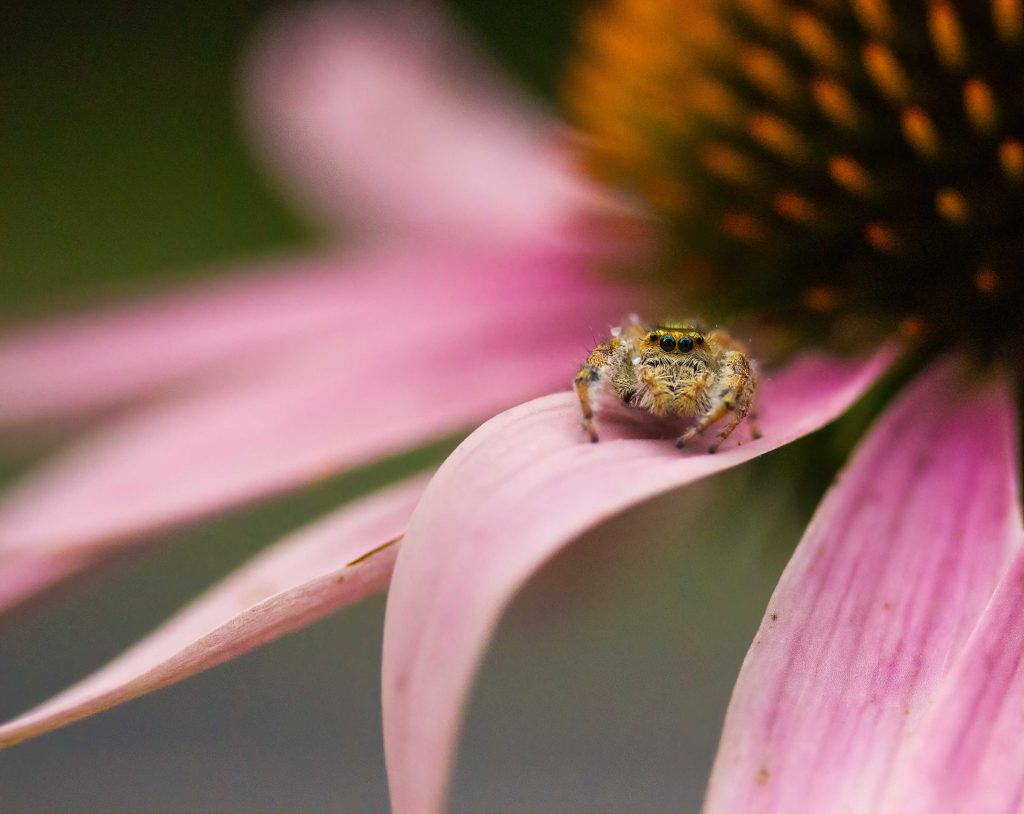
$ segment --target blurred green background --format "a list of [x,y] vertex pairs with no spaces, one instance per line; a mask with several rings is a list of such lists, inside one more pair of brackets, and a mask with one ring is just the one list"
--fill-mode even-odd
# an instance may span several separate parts
[[[799,488],[772,473],[806,461],[807,443],[634,511],[581,541],[529,587],[506,618],[476,689],[453,791],[453,812],[653,812],[698,810],[733,678],[788,551],[794,545],[821,487]],[[5,3],[0,20],[0,320],[14,322],[122,293],[159,287],[252,257],[316,245],[316,236],[282,205],[246,148],[237,113],[237,67],[247,39],[274,2]],[[0,806],[5,814],[52,812],[385,812],[387,801],[379,723],[379,665],[383,602],[376,599],[215,671],[0,754]],[[247,556],[318,513],[407,471],[438,463],[458,439],[449,439],[423,451],[339,479],[316,490],[155,542],[3,621],[0,630],[0,715],[7,718],[69,684],[122,650]],[[500,62],[539,96],[554,104],[559,69],[571,41],[574,4],[466,2],[452,9]],[[8,478],[24,462],[7,462]]]
[[[237,115],[239,61],[250,35],[273,8],[292,5],[263,0],[76,3],[69,0],[32,3],[14,1],[0,9],[0,100],[0,173],[0,315],[18,315],[75,303],[105,291],[131,289],[202,273],[209,264],[311,243],[314,237],[291,215],[264,182],[255,158],[247,152]],[[538,95],[552,101],[575,15],[575,4],[507,3],[467,0],[452,4],[454,11],[508,69]]]

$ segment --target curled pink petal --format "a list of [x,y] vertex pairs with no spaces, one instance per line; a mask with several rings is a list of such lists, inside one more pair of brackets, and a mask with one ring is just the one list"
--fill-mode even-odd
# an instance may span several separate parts
[[499,616],[515,591],[534,571],[580,533],[635,503],[751,459],[823,426],[846,409],[888,367],[893,352],[885,350],[865,361],[843,362],[824,357],[805,357],[764,382],[762,390],[763,438],[740,446],[732,439],[715,455],[679,451],[670,441],[637,439],[638,427],[615,427],[605,418],[601,444],[588,443],[580,426],[578,405],[571,394],[552,395],[518,407],[494,418],[470,436],[438,471],[410,523],[389,596],[384,639],[383,688],[385,746],[395,814],[437,814],[442,810],[456,737],[471,678]]
[[609,317],[611,294],[593,285],[582,286],[571,277],[581,264],[576,257],[455,253],[412,262],[419,274],[381,276],[373,307],[300,346],[265,355],[249,369],[224,374],[206,388],[113,422],[24,482],[0,500],[0,555],[33,555],[88,546],[106,546],[306,483],[462,428],[518,400],[561,386]]
[[[924,373],[877,423],[824,500],[781,579],[741,671],[730,707],[706,802],[706,814],[872,812],[894,814],[918,808],[886,807],[879,802],[901,743],[920,718],[932,715],[932,694],[949,665],[963,649],[1019,542],[1016,415],[1009,387],[973,383],[949,360]],[[930,811],[953,811],[943,800]]]
[[119,657],[69,689],[0,727],[0,747],[34,737],[201,672],[311,623],[386,587],[397,552],[397,542],[426,483],[418,477],[346,507],[287,537],[254,558]]
[[413,232],[444,240],[544,239],[557,235],[579,208],[593,206],[599,197],[573,169],[553,125],[504,84],[434,7],[424,4],[394,5],[384,8],[353,4],[319,7],[281,15],[256,43],[248,74],[248,103],[256,137],[300,202],[329,223],[348,222],[381,232]]

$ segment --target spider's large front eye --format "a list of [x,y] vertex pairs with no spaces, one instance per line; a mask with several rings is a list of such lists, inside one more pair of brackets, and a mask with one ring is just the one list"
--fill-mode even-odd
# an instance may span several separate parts
[[672,352],[676,346],[676,341],[674,337],[670,335],[666,335],[661,338],[660,345],[661,349],[666,352]]
[[685,336],[680,338],[678,345],[681,352],[688,352],[693,349],[694,345],[693,339],[687,336]]

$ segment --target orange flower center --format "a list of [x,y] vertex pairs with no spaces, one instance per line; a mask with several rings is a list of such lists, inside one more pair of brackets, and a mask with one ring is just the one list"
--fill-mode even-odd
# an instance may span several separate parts
[[1024,345],[1024,16],[1021,0],[896,2],[892,0],[608,0],[589,11],[581,26],[580,47],[567,72],[565,94],[570,113],[584,134],[581,158],[589,172],[643,199],[667,227],[670,247],[663,265],[679,282],[680,299],[715,313],[748,311],[818,328],[836,323],[837,312],[863,315],[948,343],[952,335],[989,353],[1020,353]]

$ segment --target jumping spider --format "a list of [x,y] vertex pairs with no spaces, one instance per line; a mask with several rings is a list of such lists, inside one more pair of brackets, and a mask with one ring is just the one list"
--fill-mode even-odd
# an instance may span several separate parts
[[575,377],[575,387],[581,406],[584,428],[594,443],[598,441],[591,401],[591,388],[606,382],[625,405],[645,410],[656,416],[675,416],[694,419],[694,423],[685,430],[675,444],[680,448],[711,425],[730,414],[730,418],[708,450],[712,454],[746,417],[753,438],[761,437],[755,419],[755,405],[759,376],[744,347],[723,330],[706,332],[690,325],[672,324],[646,327],[634,317],[627,325],[612,329],[610,338],[593,350]]

